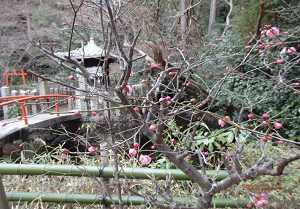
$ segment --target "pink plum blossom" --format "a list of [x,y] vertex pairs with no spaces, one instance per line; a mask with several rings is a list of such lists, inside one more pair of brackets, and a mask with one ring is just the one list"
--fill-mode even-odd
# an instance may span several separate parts
[[270,38],[276,38],[277,34],[278,36],[280,32],[278,28],[274,27],[271,28],[271,29],[266,32],[266,35]]
[[283,60],[277,60],[277,64],[282,64],[286,61]]
[[194,57],[190,57],[189,59],[190,61],[194,60]]
[[296,48],[295,47],[291,47],[288,49],[288,53],[291,55],[296,53]]
[[255,117],[255,115],[253,114],[248,114],[248,119],[251,119]]
[[260,201],[259,201],[255,204],[258,206],[262,206],[264,204]]
[[88,152],[91,154],[95,154],[95,151],[99,148],[95,147],[92,146],[88,148]]
[[284,54],[286,52],[286,48],[283,48],[280,52],[280,54]]
[[275,129],[281,129],[282,128],[282,124],[278,122],[276,122],[274,123]]
[[134,143],[134,147],[137,148],[135,147],[139,147],[139,143]]
[[171,141],[174,145],[176,142],[177,141],[173,138],[172,137]]
[[166,101],[165,98],[160,98],[159,101],[160,103],[164,103]]
[[68,149],[64,148],[60,150],[62,154],[63,153],[68,153],[70,151]]
[[298,86],[300,85],[300,83],[298,82],[294,82],[296,83],[292,83],[293,85]]
[[262,49],[264,49],[266,47],[262,44],[261,44],[258,46]]
[[139,160],[143,165],[147,165],[150,164],[151,160],[152,160],[151,157],[150,157],[146,155],[141,155],[139,159]]
[[150,125],[149,129],[153,131],[157,130],[156,129],[157,124],[156,126],[156,124],[151,124],[153,125]]
[[155,146],[150,146],[152,147],[150,148],[154,150],[155,148]]
[[206,104],[206,101],[202,101],[201,104],[204,105]]
[[259,50],[259,54],[262,54],[263,52],[263,50]]
[[219,118],[218,123],[221,127],[224,127],[226,123],[224,123],[226,122],[221,119],[220,120]]
[[140,108],[139,107],[135,107],[134,110],[135,112],[139,112]]
[[74,115],[77,116],[81,114],[79,110],[75,112]]
[[261,35],[262,35],[266,34],[267,30],[263,30],[262,32],[261,30]]
[[259,196],[264,197],[265,197],[265,194],[263,193]]
[[129,155],[133,157],[137,155],[137,150],[133,148],[132,148],[130,149],[129,150]]
[[185,53],[185,50],[181,50],[182,53]]
[[170,95],[169,97],[168,95],[165,99],[167,100],[165,101],[170,101],[171,99]]
[[132,74],[134,74],[132,69],[131,68],[130,77],[134,75]]
[[225,116],[225,119],[230,120],[230,116]]
[[132,87],[130,85],[126,85],[126,92],[130,94],[131,92],[132,94]]
[[252,206],[252,204],[250,202],[248,205],[247,203],[247,208],[251,208]]
[[281,42],[277,45],[280,47],[285,43]]

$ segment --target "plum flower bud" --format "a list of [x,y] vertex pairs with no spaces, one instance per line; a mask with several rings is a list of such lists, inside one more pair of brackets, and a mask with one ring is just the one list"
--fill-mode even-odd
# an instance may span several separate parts
[[282,124],[278,122],[276,122],[274,123],[275,129],[281,129],[282,128]]
[[283,141],[282,141],[277,142],[281,145],[285,142]]
[[169,97],[168,95],[165,99],[167,100],[165,101],[170,101],[171,99],[170,95]]
[[193,97],[190,101],[190,102],[195,103],[196,101],[195,97],[194,99]]
[[278,28],[274,27],[273,27],[269,30],[267,30],[266,35],[270,38],[276,38],[277,34],[278,36],[280,32]]
[[265,194],[263,193],[259,196],[264,197],[265,197]]
[[262,204],[266,203],[266,200],[264,199],[259,200],[263,203]]
[[135,107],[134,110],[135,112],[139,112],[140,108],[139,107]]
[[130,94],[131,92],[132,94],[132,87],[130,85],[126,85],[126,92]]
[[91,114],[94,116],[95,116],[99,113],[96,111],[95,111]]
[[169,76],[173,76],[176,75],[172,72],[169,72],[168,74]]
[[207,152],[205,152],[204,155],[207,156],[210,154]]
[[202,101],[201,104],[204,105],[206,104],[206,101]]
[[190,156],[187,156],[186,159],[190,159]]
[[173,138],[172,137],[171,141],[174,145],[176,142],[177,141]]
[[134,75],[132,74],[134,74],[132,69],[131,68],[130,77]]
[[155,146],[150,146],[152,147],[150,148],[154,150],[155,148]]
[[22,120],[23,117],[22,116],[18,116],[17,118],[18,120]]
[[298,83],[292,83],[293,85],[298,86],[300,85],[300,83],[296,82]]
[[222,38],[220,38],[219,41],[222,42]]
[[255,117],[254,114],[248,114],[248,119],[251,119]]
[[135,147],[139,147],[139,143],[134,143],[134,147],[137,148]]
[[194,60],[194,57],[190,57],[189,59],[190,61]]
[[262,35],[266,34],[267,30],[263,30],[262,32],[261,30],[261,35]]
[[191,84],[191,82],[187,82],[189,83],[186,83],[186,87],[189,87]]
[[64,148],[60,150],[62,154],[63,153],[68,153],[70,151],[68,149]]
[[232,167],[232,164],[227,165],[230,167]]
[[251,45],[249,45],[245,47],[245,49],[250,50],[251,49]]
[[262,117],[265,119],[267,119],[269,117],[267,113],[264,113]]
[[268,122],[267,121],[263,121],[262,124],[264,125],[268,125]]
[[150,164],[151,160],[152,160],[151,157],[150,157],[146,155],[141,155],[139,159],[139,160],[143,165],[147,165]]
[[225,116],[225,119],[230,120],[230,116]]
[[74,80],[74,76],[72,75],[70,75],[69,78],[70,80]]
[[65,26],[67,24],[64,22],[62,22],[62,25]]
[[247,208],[251,208],[252,206],[252,204],[250,202],[248,205],[247,203]]
[[262,141],[266,141],[267,139],[268,138],[264,137],[263,136]]
[[263,50],[259,50],[259,54],[262,54],[263,52]]
[[258,206],[262,206],[264,204],[260,201],[259,201],[255,204]]
[[160,98],[159,101],[160,103],[164,103],[166,101],[165,98]]
[[137,150],[133,148],[131,149],[129,149],[129,155],[133,157],[137,155]]
[[262,49],[264,49],[266,47],[262,44],[261,44],[258,46]]
[[149,128],[150,130],[155,131],[156,129],[156,124],[152,124]]
[[140,82],[145,83],[148,81],[145,79],[144,79]]

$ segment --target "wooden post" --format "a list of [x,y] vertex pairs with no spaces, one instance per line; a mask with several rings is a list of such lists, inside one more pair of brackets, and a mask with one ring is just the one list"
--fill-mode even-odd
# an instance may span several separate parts
[[9,209],[8,201],[7,200],[6,195],[3,184],[2,180],[2,176],[0,174],[0,209]]

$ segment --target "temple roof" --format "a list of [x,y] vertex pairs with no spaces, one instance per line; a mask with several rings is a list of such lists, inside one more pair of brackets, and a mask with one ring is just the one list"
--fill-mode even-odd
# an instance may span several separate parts
[[[104,50],[96,45],[93,38],[91,37],[89,42],[83,48],[79,48],[75,50],[72,50],[70,53],[71,58],[78,59],[82,59],[82,57],[87,58],[98,58],[103,57],[105,56],[104,51]],[[56,53],[57,56],[62,57],[68,56],[68,52],[60,52]],[[117,58],[117,57],[111,54],[109,55],[112,57]]]

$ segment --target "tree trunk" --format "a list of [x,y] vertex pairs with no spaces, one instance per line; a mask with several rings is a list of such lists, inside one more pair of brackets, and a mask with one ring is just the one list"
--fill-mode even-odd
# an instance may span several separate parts
[[[184,34],[186,30],[187,26],[187,16],[185,12],[184,14],[182,14],[180,18],[181,30],[182,34]],[[186,10],[186,4],[185,0],[180,0],[180,13],[181,13]]]
[[27,27],[27,36],[30,41],[31,39],[31,27],[30,29],[31,23],[31,19],[29,10],[28,5],[28,0],[25,0],[24,4],[25,4],[26,21]]
[[9,209],[8,201],[7,200],[6,195],[2,181],[2,176],[0,176],[0,209]]
[[210,14],[209,21],[209,26],[208,30],[209,32],[213,30],[213,26],[215,22],[216,16],[216,6],[217,0],[211,0]]

